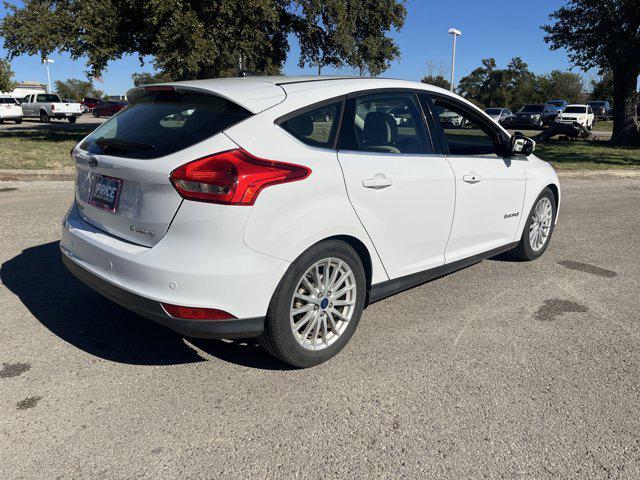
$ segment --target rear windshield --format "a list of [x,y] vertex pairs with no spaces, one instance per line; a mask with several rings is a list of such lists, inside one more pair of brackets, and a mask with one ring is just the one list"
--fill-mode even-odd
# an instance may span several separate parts
[[519,111],[523,112],[532,113],[539,113],[543,112],[545,106],[541,105],[526,105]]
[[0,98],[0,103],[5,104],[12,104],[14,105],[18,103],[15,99],[11,98],[6,98]]
[[60,99],[58,95],[54,94],[38,94],[36,98],[36,102],[48,102],[59,103]]
[[81,148],[92,153],[142,159],[156,158],[174,153],[202,141],[251,116],[250,112],[230,101],[216,96],[190,92],[182,93],[170,91],[148,92],[133,104],[113,117],[96,130],[81,144]]
[[568,106],[564,111],[564,113],[586,113],[586,107],[578,106]]

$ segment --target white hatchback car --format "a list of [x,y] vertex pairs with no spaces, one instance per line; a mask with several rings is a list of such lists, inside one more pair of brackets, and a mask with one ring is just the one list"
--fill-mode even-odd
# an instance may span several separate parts
[[[77,277],[113,301],[188,336],[215,338],[256,337],[268,352],[293,365],[303,367],[321,363],[338,353],[352,336],[366,305],[508,250],[517,257],[533,261],[549,246],[561,194],[554,168],[532,155],[533,140],[512,136],[471,103],[441,88],[400,80],[317,77],[252,77],[181,82],[138,87],[128,92],[130,105],[77,144],[72,153],[77,165],[76,198],[64,221],[60,246],[64,263]],[[455,115],[464,119],[464,129],[442,120]]]

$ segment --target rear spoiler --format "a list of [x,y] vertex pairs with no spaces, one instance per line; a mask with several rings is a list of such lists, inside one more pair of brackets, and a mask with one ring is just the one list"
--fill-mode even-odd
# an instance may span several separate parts
[[239,78],[230,78],[181,82],[164,83],[139,86],[129,90],[126,95],[127,100],[132,104],[136,103],[146,96],[161,91],[174,91],[178,93],[191,92],[222,97],[244,108],[254,114],[261,112],[282,102],[286,97],[285,91],[278,85],[256,77],[243,77]]

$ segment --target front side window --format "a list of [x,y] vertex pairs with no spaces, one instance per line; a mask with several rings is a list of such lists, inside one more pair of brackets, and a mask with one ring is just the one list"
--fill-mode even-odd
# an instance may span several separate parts
[[423,121],[421,109],[417,101],[415,94],[407,92],[391,92],[378,94],[364,95],[350,100],[345,115],[345,123],[341,138],[341,148],[351,150],[397,154],[431,154],[433,150]]
[[450,154],[455,155],[481,155],[498,153],[500,149],[500,139],[497,133],[486,124],[481,121],[478,115],[456,102],[450,101],[436,96],[432,101],[432,114],[441,127],[447,142]]
[[332,148],[334,143],[339,120],[340,113],[342,106],[342,102],[338,101],[330,104],[323,105],[311,110],[306,110],[300,113],[295,113],[290,116],[286,116],[284,120],[278,122],[281,127],[300,141],[310,146],[325,148]]

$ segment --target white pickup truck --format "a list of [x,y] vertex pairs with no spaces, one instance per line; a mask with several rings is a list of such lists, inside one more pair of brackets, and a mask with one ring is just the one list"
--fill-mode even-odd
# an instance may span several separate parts
[[63,102],[57,94],[53,93],[39,93],[27,95],[22,102],[23,118],[40,118],[41,122],[48,123],[52,119],[66,119],[71,123],[75,123],[77,118],[82,114],[80,103],[71,103]]
[[17,124],[22,123],[22,109],[20,103],[15,99],[11,97],[0,97],[0,123],[7,121],[13,121]]

